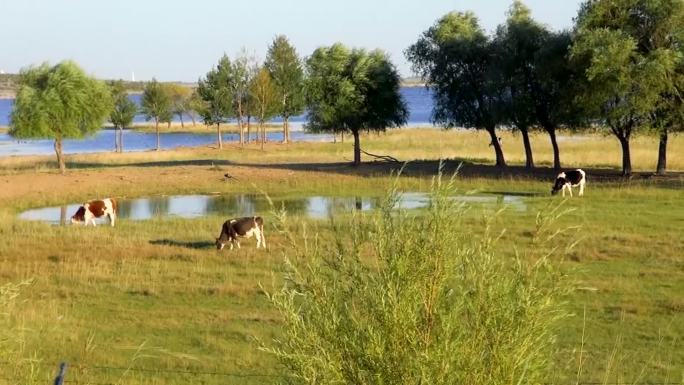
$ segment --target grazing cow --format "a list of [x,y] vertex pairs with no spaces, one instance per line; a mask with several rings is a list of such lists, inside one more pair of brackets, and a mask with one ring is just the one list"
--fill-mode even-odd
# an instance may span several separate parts
[[573,196],[572,191],[572,187],[579,186],[579,196],[583,196],[586,179],[586,175],[584,171],[580,169],[562,172],[557,176],[554,185],[551,192],[552,194],[556,194],[558,191],[562,191],[562,195],[564,198],[566,188],[569,192],[571,197]]
[[219,238],[216,238],[216,245],[218,250],[222,250],[226,243],[230,243],[230,248],[232,251],[234,242],[240,249],[240,244],[238,238],[250,238],[251,236],[255,236],[257,243],[256,247],[259,248],[261,246],[266,247],[263,226],[263,219],[257,215],[253,217],[246,217],[227,220],[223,225]]
[[112,228],[115,224],[117,208],[117,202],[111,198],[89,201],[80,206],[76,212],[71,218],[72,225],[84,222],[86,227],[90,222],[96,227],[95,219],[105,216],[108,216]]

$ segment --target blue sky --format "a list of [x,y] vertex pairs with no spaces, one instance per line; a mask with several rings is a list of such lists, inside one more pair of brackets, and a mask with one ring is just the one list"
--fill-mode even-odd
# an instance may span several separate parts
[[[404,49],[417,40],[418,36],[444,14],[453,10],[472,10],[478,15],[483,26],[491,32],[504,19],[511,0],[412,0],[381,1],[377,0],[249,0],[245,1],[193,0],[111,0],[0,0],[0,16],[3,21],[0,57],[0,70],[17,73],[21,67],[46,61],[55,63],[64,59],[76,60],[87,72],[101,78],[130,78],[133,71],[137,80],[148,80],[154,77],[163,81],[195,81],[212,67],[224,52],[233,57],[243,48],[263,60],[268,45],[276,34],[286,34],[302,56],[308,55],[317,47],[331,44],[338,41],[352,47],[381,48],[388,52],[403,76],[411,76],[410,66],[403,55]],[[581,0],[526,0],[535,18],[555,29],[570,27]]]

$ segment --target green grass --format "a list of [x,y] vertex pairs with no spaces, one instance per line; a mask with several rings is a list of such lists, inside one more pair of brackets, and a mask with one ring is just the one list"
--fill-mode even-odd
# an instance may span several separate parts
[[[358,171],[335,163],[351,156],[350,144],[315,144],[272,145],[264,151],[231,147],[221,152],[207,149],[118,154],[93,154],[67,157],[73,169],[64,177],[54,174],[51,157],[8,158],[0,160],[0,285],[30,279],[33,283],[23,290],[9,317],[0,326],[22,338],[12,346],[23,358],[21,374],[33,367],[39,383],[51,380],[61,359],[72,363],[67,379],[84,383],[166,384],[273,384],[283,372],[271,357],[257,350],[253,337],[266,340],[279,336],[281,320],[260,290],[281,282],[284,257],[291,254],[283,237],[272,230],[272,217],[266,214],[268,251],[254,250],[254,240],[244,242],[241,250],[217,252],[212,243],[224,218],[214,216],[190,220],[119,221],[116,228],[58,227],[15,219],[19,211],[29,208],[77,202],[97,196],[138,197],[160,194],[251,193],[261,189],[273,195],[381,195],[390,182],[386,167],[368,166]],[[684,334],[684,236],[684,211],[681,179],[666,186],[655,181],[589,180],[585,197],[570,199],[563,206],[573,210],[560,220],[559,226],[578,226],[576,233],[583,240],[564,258],[560,252],[555,261],[564,268],[576,288],[566,301],[572,315],[558,330],[557,352],[548,382],[574,384],[581,367],[580,382],[682,382],[684,370],[684,350],[681,339]],[[495,228],[505,231],[498,245],[508,255],[531,247],[537,213],[563,200],[549,196],[550,183],[541,176],[504,176],[459,178],[458,187],[465,191],[526,193],[527,212],[505,211],[495,219]],[[477,158],[489,163],[492,157],[484,139],[459,133],[428,130],[365,137],[368,152],[394,155],[400,159]],[[620,167],[609,148],[613,138],[602,138],[592,148],[591,157],[584,158],[578,147],[562,147],[567,164]],[[401,187],[409,191],[426,191],[433,171],[421,168],[402,178]],[[638,138],[636,168],[647,171],[655,157],[652,139]],[[294,229],[306,224],[307,232],[329,233],[329,223],[292,217],[289,225]],[[480,230],[482,211],[492,214],[492,209],[474,205],[467,225]],[[514,141],[503,139],[514,164],[522,159],[512,148]],[[672,141],[671,154],[677,154],[683,143],[681,135]],[[239,183],[220,181],[225,171],[239,177]],[[684,169],[683,158],[671,155],[673,169]],[[21,382],[4,378],[11,374],[0,371],[0,385]],[[541,148],[540,162],[549,157]],[[190,374],[181,371],[223,374]]]
[[[212,217],[190,220],[121,221],[114,230],[107,227],[88,228],[58,227],[15,220],[12,212],[6,210],[0,217],[0,275],[5,283],[33,279],[33,284],[24,290],[14,320],[30,331],[23,352],[39,359],[45,381],[61,359],[82,367],[71,368],[70,378],[77,381],[139,383],[182,383],[185,379],[208,384],[231,383],[273,383],[274,378],[213,375],[174,375],[167,373],[92,369],[96,366],[245,374],[282,373],[271,358],[256,350],[253,335],[266,340],[278,336],[279,318],[261,293],[261,286],[268,288],[281,277],[283,257],[289,253],[284,240],[267,226],[268,252],[255,250],[252,241],[237,252],[216,252],[212,243],[224,218]],[[569,309],[575,314],[560,328],[554,380],[564,384],[575,379],[582,333],[585,337],[581,381],[601,381],[617,339],[622,339],[618,348],[621,365],[611,371],[610,379],[663,381],[667,379],[681,381],[684,357],[680,339],[684,332],[684,265],[681,254],[684,244],[680,231],[684,216],[681,191],[646,187],[604,187],[593,184],[584,198],[568,200],[567,207],[575,210],[561,219],[561,226],[578,226],[582,240],[564,265],[578,289],[568,299]],[[531,235],[535,230],[535,213],[561,200],[537,196],[527,199],[528,213],[505,212],[495,221],[499,229],[507,228],[498,246],[508,252],[531,247]],[[546,184],[530,181],[488,181],[475,179],[461,183],[465,190],[536,192],[547,190]],[[328,231],[327,222],[306,221],[310,231]],[[481,226],[479,206],[472,209],[472,227]],[[363,183],[358,191],[348,188],[345,193],[367,194],[374,191]],[[388,180],[376,182],[374,193],[380,194]],[[586,328],[582,323],[586,308]]]

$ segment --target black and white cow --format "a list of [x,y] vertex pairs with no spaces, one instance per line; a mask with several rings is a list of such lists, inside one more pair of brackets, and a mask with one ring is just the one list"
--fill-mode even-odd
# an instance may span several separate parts
[[266,248],[263,226],[263,219],[257,215],[253,217],[247,217],[231,219],[224,222],[219,238],[216,238],[216,245],[218,250],[222,250],[226,243],[230,243],[230,248],[232,251],[234,242],[240,249],[240,244],[238,238],[248,238],[255,236],[257,243],[257,248],[262,247]]
[[575,169],[577,170],[566,171],[559,173],[556,179],[553,187],[551,193],[555,195],[558,191],[562,191],[562,195],[564,198],[566,188],[569,192],[571,197],[573,196],[572,191],[572,187],[579,186],[579,196],[583,196],[585,184],[586,184],[586,173],[581,169]]

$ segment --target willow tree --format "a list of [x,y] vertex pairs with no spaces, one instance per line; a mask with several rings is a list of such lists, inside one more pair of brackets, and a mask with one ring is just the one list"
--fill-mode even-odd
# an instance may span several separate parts
[[221,128],[221,124],[227,122],[229,118],[233,115],[233,91],[230,86],[231,68],[232,65],[227,55],[223,55],[216,67],[212,69],[206,74],[205,78],[199,80],[197,91],[198,94],[204,102],[204,106],[200,112],[200,115],[206,125],[216,125],[217,131],[217,145],[219,149],[223,149]]
[[372,131],[381,132],[389,128],[398,127],[406,123],[408,112],[400,93],[400,78],[395,67],[390,61],[386,53],[379,50],[369,51],[358,49],[349,50],[340,43],[316,49],[306,62],[307,74],[306,93],[305,93],[308,115],[307,129],[316,132],[351,132],[354,138],[354,166],[360,165],[361,158],[360,131]]
[[21,71],[19,81],[19,88],[12,113],[9,134],[17,138],[32,139],[46,138],[54,139],[54,147],[60,171],[64,174],[66,170],[65,160],[63,152],[63,140],[69,138],[83,138],[101,128],[111,108],[111,95],[105,83],[88,76],[78,65],[71,61],[63,61],[53,67],[46,63],[36,67],[30,67]]
[[635,131],[651,125],[654,114],[662,103],[662,98],[673,86],[672,76],[681,60],[680,41],[673,41],[681,28],[681,24],[668,22],[668,15],[673,14],[681,4],[681,0],[644,1],[638,0],[604,0],[584,2],[578,17],[577,37],[573,47],[573,56],[580,61],[586,63],[586,86],[580,97],[584,105],[594,118],[609,128],[619,141],[623,152],[622,171],[623,175],[631,174],[630,138]]
[[419,37],[418,41],[406,50],[406,55],[413,68],[433,91],[434,98],[433,121],[447,128],[456,127],[483,129],[489,134],[496,158],[496,166],[502,167],[506,166],[504,155],[495,130],[504,121],[503,100],[505,96],[505,90],[500,83],[500,61],[491,38],[486,35],[474,13],[470,12],[451,12],[442,17]]
[[141,103],[142,105],[141,110],[148,121],[154,119],[155,123],[156,141],[156,150],[160,151],[160,139],[159,122],[163,122],[170,121],[172,116],[172,106],[171,99],[167,90],[163,85],[153,78],[151,82],[146,83],[144,89]]
[[303,90],[304,74],[302,63],[295,49],[289,42],[286,36],[279,34],[268,48],[267,58],[264,64],[272,78],[279,95],[279,104],[278,113],[283,119],[283,142],[288,143],[290,140],[289,117],[303,113],[304,109],[304,94]]

